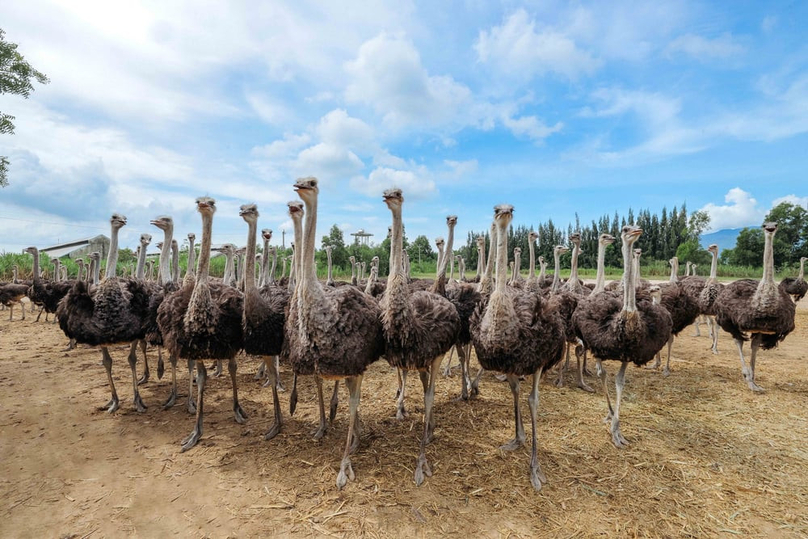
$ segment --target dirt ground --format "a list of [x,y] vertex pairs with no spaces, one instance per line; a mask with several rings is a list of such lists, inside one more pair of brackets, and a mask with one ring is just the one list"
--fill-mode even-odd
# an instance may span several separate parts
[[[324,439],[318,442],[310,437],[318,419],[312,380],[302,381],[297,415],[288,418],[288,392],[281,395],[286,422],[280,435],[268,443],[262,438],[271,420],[271,392],[253,378],[258,361],[241,357],[239,376],[241,402],[250,417],[244,426],[233,422],[229,377],[214,378],[208,384],[204,435],[196,449],[180,454],[178,442],[192,430],[193,419],[184,408],[188,374],[181,368],[179,404],[166,412],[159,408],[170,388],[170,375],[156,381],[156,351],[149,351],[153,379],[140,390],[149,410],[141,415],[132,409],[131,378],[123,347],[113,349],[113,370],[122,408],[112,415],[96,409],[110,398],[99,351],[83,347],[65,353],[67,340],[55,324],[7,319],[7,310],[0,318],[0,537],[248,537],[273,535],[390,536],[544,536],[575,537],[616,536],[709,537],[714,536],[807,537],[808,528],[808,304],[799,306],[795,330],[778,349],[761,353],[757,381],[768,391],[753,395],[741,378],[737,350],[727,334],[720,335],[720,356],[711,355],[705,329],[698,339],[689,328],[674,343],[671,377],[663,378],[660,372],[629,368],[622,412],[623,433],[632,444],[625,451],[614,448],[604,424],[605,398],[573,388],[571,373],[561,390],[544,381],[540,388],[539,459],[550,483],[537,494],[530,486],[528,471],[530,445],[507,455],[497,448],[514,436],[511,397],[507,385],[485,376],[478,400],[457,403],[459,376],[439,380],[436,395],[436,439],[427,449],[435,475],[416,488],[412,477],[421,432],[422,393],[416,376],[408,378],[408,419],[396,421],[394,407],[395,373],[381,360],[366,374],[360,411],[364,427],[361,446],[352,461],[357,478],[340,492],[334,485],[347,430],[347,394],[342,391],[339,414]],[[528,385],[523,384],[523,406],[529,438]],[[292,381],[287,368],[282,377],[288,388]],[[617,365],[608,363],[611,383]]]

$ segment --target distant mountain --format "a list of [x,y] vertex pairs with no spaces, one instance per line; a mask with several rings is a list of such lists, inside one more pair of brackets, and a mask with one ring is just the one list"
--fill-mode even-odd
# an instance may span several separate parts
[[700,245],[706,249],[711,244],[717,244],[719,247],[719,252],[725,249],[731,249],[735,247],[737,237],[742,229],[743,228],[737,228],[735,229],[726,229],[707,234],[703,234],[700,239]]

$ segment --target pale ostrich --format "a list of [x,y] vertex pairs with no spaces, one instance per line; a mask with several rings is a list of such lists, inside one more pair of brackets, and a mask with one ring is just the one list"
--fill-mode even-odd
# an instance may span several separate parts
[[537,449],[536,422],[538,405],[539,381],[543,372],[561,360],[564,343],[562,321],[555,311],[549,307],[540,295],[506,286],[507,240],[507,229],[513,217],[513,207],[509,205],[495,206],[495,221],[498,228],[496,270],[496,287],[485,306],[480,304],[471,319],[471,336],[477,356],[484,369],[505,373],[514,398],[515,438],[500,448],[504,450],[515,450],[525,443],[525,435],[519,405],[519,376],[533,375],[532,390],[528,399],[531,417],[532,433],[532,446],[530,468],[531,483],[537,491],[547,480],[538,462]]
[[327,245],[324,247],[327,257],[327,275],[326,286],[335,287],[333,276],[332,269],[332,252],[333,248],[331,245]]
[[139,394],[136,370],[136,349],[138,341],[145,336],[144,322],[148,314],[149,292],[142,281],[115,277],[118,254],[118,235],[121,228],[126,225],[126,217],[114,213],[111,219],[111,237],[105,279],[90,290],[85,282],[76,281],[70,291],[60,302],[56,314],[61,328],[67,336],[79,343],[101,347],[102,361],[106,371],[111,391],[111,398],[105,407],[109,413],[116,411],[120,405],[112,376],[112,358],[109,353],[108,346],[123,343],[130,343],[129,364],[131,369],[134,394],[134,405],[137,412],[144,412],[146,408]]
[[[644,365],[653,359],[656,354],[668,341],[672,324],[671,317],[663,307],[652,303],[649,296],[643,295],[638,299],[632,255],[632,246],[643,231],[634,225],[623,226],[621,234],[624,269],[622,292],[605,292],[591,295],[581,301],[573,317],[574,326],[578,335],[597,361],[597,369],[606,395],[611,437],[614,445],[620,449],[628,445],[620,430],[620,406],[624,385],[625,371],[628,364]],[[603,360],[616,360],[622,362],[616,378],[616,406],[612,408],[607,385],[607,374],[602,364]]]
[[785,278],[781,281],[780,285],[792,298],[795,303],[803,299],[808,291],[808,284],[804,277],[804,269],[805,263],[808,258],[804,257],[800,257],[800,268],[797,278]]
[[697,298],[700,313],[706,318],[712,340],[712,344],[711,349],[713,354],[718,354],[718,328],[715,319],[715,301],[725,286],[717,281],[718,244],[711,244],[707,249],[712,256],[710,275],[701,290]]
[[196,235],[193,233],[188,233],[187,236],[189,244],[189,248],[185,275],[183,281],[184,285],[186,281],[190,282],[195,279],[196,265],[196,250],[195,245]]
[[269,273],[270,266],[270,255],[275,263],[275,249],[270,247],[269,243],[272,237],[272,229],[262,229],[261,236],[263,243],[262,253],[263,253],[258,284],[259,288],[271,283],[270,282],[269,278],[270,272]]
[[[774,281],[774,265],[773,240],[777,227],[777,223],[767,222],[762,225],[765,239],[763,277],[759,282],[749,279],[738,280],[726,285],[715,301],[716,321],[720,327],[731,334],[736,342],[739,352],[743,375],[751,390],[758,392],[764,390],[755,383],[755,367],[758,348],[772,349],[794,329],[795,304],[786,291],[776,285]],[[751,337],[751,355],[748,368],[743,353],[743,342]]]
[[318,184],[316,178],[301,178],[295,184],[295,189],[306,206],[306,226],[300,257],[299,281],[291,300],[285,328],[285,338],[288,342],[289,358],[295,372],[312,372],[320,378],[333,379],[345,378],[349,393],[349,405],[350,415],[346,445],[336,482],[338,489],[344,487],[348,480],[355,478],[349,455],[358,447],[360,436],[358,417],[362,379],[365,369],[380,357],[384,351],[379,308],[375,300],[354,287],[347,286],[337,288],[323,287],[317,279],[315,260]]
[[242,424],[246,419],[246,415],[238,403],[235,356],[242,347],[243,333],[242,329],[243,295],[234,287],[209,281],[210,254],[213,216],[216,210],[214,198],[201,197],[196,200],[197,208],[202,217],[202,236],[197,274],[194,282],[165,297],[158,310],[157,320],[167,351],[179,358],[196,360],[197,372],[197,398],[195,427],[191,434],[182,441],[182,452],[190,449],[196,445],[202,434],[203,410],[203,398],[207,375],[203,359],[227,359],[233,390],[233,408],[236,421]]
[[560,275],[560,256],[570,251],[567,247],[560,245],[556,245],[553,250],[554,260],[554,271],[553,280],[549,292],[554,293],[558,292],[563,284],[563,281]]
[[[456,342],[460,328],[460,320],[456,309],[448,299],[432,292],[422,291],[411,292],[403,263],[403,241],[402,206],[404,199],[401,189],[390,189],[384,192],[384,201],[390,210],[393,218],[389,272],[387,290],[380,303],[385,346],[384,356],[391,365],[403,371],[418,370],[424,389],[424,432],[415,469],[415,483],[419,486],[432,472],[425,455],[426,445],[432,440],[434,429],[434,417],[432,412],[435,383],[443,356]],[[439,268],[437,281],[445,279],[446,267],[451,254],[447,251]],[[398,417],[403,415],[403,390],[399,394]]]
[[535,231],[531,230],[528,235],[529,265],[528,276],[526,280],[526,289],[534,293],[539,293],[541,289],[538,278],[535,273],[535,243],[539,236]]

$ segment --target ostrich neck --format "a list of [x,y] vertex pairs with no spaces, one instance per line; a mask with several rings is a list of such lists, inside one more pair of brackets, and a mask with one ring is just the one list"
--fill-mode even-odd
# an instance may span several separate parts
[[484,274],[480,281],[479,291],[486,293],[490,292],[492,284],[494,265],[494,255],[496,254],[496,250],[494,246],[497,236],[497,229],[495,223],[492,223],[489,236],[489,250],[487,254],[487,259]]
[[[245,260],[255,260],[256,243],[257,235],[257,224],[255,220],[250,220],[248,223],[248,236],[245,255]],[[245,293],[255,289],[255,271],[244,271],[244,287]]]
[[758,288],[758,292],[766,288],[774,288],[774,271],[773,248],[773,234],[765,234],[764,259],[763,275]]
[[441,267],[440,266],[443,260],[444,254],[444,250],[443,246],[438,245],[440,246],[437,246],[439,257],[438,255],[437,267]]
[[593,293],[602,292],[605,288],[605,254],[606,244],[599,242],[598,249],[597,267],[596,284]]
[[804,270],[805,260],[803,259],[801,259],[800,264],[800,270],[798,276],[798,280],[804,280]]
[[92,283],[97,285],[100,281],[100,259],[98,260],[93,260],[92,265],[93,269],[92,276]]
[[196,283],[208,283],[210,260],[210,256],[212,240],[212,216],[208,213],[202,213],[202,237],[200,247],[198,270],[196,277]]
[[296,278],[299,282],[300,295],[299,299],[301,311],[310,311],[315,308],[320,309],[325,307],[325,296],[316,274],[315,251],[315,245],[317,218],[317,199],[316,195],[310,200],[304,200],[306,215],[302,247],[296,243],[295,248],[296,256],[300,259]]
[[480,277],[482,273],[482,269],[484,262],[485,258],[484,247],[484,242],[478,249],[478,256],[476,272],[476,277]]
[[105,278],[110,278],[116,276],[116,271],[118,256],[118,239],[119,227],[113,226],[111,232],[110,247],[107,260],[107,264]]
[[269,258],[269,239],[263,237],[263,243],[262,258],[260,275],[259,284],[262,286],[269,282],[269,269],[270,265]]
[[554,250],[554,275],[552,284],[551,289],[552,292],[557,292],[560,286],[560,252]]
[[625,242],[623,246],[624,267],[623,284],[623,290],[624,300],[623,311],[631,313],[636,312],[636,286],[635,261],[633,258],[632,246],[633,242]]
[[529,280],[534,282],[535,278],[535,249],[533,241],[529,241],[528,247],[529,249],[529,257],[530,255],[529,264]]
[[55,259],[54,262],[54,279],[52,280],[57,281],[57,282],[61,280],[60,267],[60,263],[59,259]]
[[189,252],[187,262],[186,275],[193,275],[195,272],[195,262],[196,254],[194,240],[189,238]]
[[546,272],[546,263],[542,262],[540,264],[540,272],[538,278],[539,283],[544,283]]
[[177,281],[179,278],[179,250],[178,245],[174,244],[172,239],[172,280]]
[[580,251],[580,242],[574,242],[574,246],[572,254],[571,265],[571,271],[570,275],[569,282],[576,283],[578,282],[578,259]]
[[332,255],[330,251],[331,250],[326,250],[327,260],[327,280],[328,284],[333,282],[332,271]]
[[507,224],[503,220],[502,224],[497,223],[497,238],[496,271],[496,280],[495,291],[499,294],[504,294],[507,287],[507,274],[508,262],[507,258],[508,254]]
[[268,278],[269,279],[268,283],[274,283],[275,281],[275,274],[277,259],[277,252],[273,250],[272,255],[272,261],[270,270]]
[[669,280],[669,282],[673,283],[678,281],[678,263],[674,261],[674,262],[671,263],[671,272]]
[[[391,242],[390,265],[388,280],[390,283],[397,278],[402,281],[405,281],[405,272],[402,263],[403,256],[402,227],[402,219],[400,206],[394,205],[391,209],[393,223],[391,231]],[[441,261],[439,265],[443,266],[445,271],[445,257],[441,254]],[[437,274],[440,275],[440,270]]]
[[38,249],[34,248],[32,253],[33,259],[33,281],[38,284],[41,280],[40,273],[40,268],[39,253]]
[[141,244],[140,253],[139,251],[136,273],[136,278],[139,280],[144,280],[147,244]]
[[[224,274],[224,283],[229,284],[233,278],[234,268],[234,253],[225,252],[226,260]],[[201,259],[201,252],[200,254],[200,261]]]
[[170,226],[164,230],[164,237],[159,262],[159,274],[162,286],[173,281],[170,271],[170,265],[171,247],[173,240],[173,227]]

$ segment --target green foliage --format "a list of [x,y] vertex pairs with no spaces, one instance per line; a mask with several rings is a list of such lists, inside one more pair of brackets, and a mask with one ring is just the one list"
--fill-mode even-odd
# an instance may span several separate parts
[[700,246],[698,239],[691,239],[678,246],[676,256],[682,264],[689,261],[703,267],[711,265],[712,258],[709,252]]
[[[12,93],[27,98],[34,89],[33,84],[34,80],[42,84],[48,84],[49,78],[31,66],[17,50],[17,44],[5,41],[5,31],[0,28],[0,94]],[[13,134],[14,128],[14,116],[0,111],[0,134]],[[5,156],[0,156],[0,186],[4,187],[8,184],[7,179],[7,174],[9,162]]]
[[798,264],[801,256],[808,256],[808,210],[800,206],[787,202],[783,202],[771,210],[765,217],[764,222],[775,222],[779,225],[774,240],[774,257],[776,267]]

